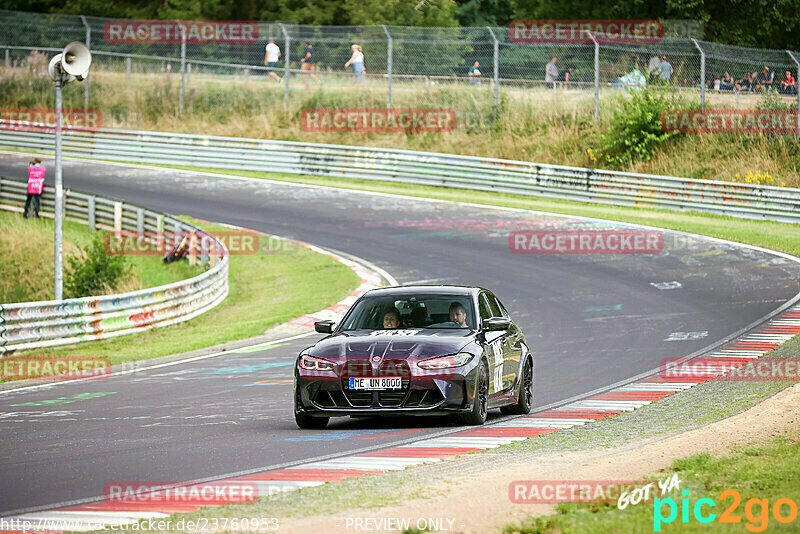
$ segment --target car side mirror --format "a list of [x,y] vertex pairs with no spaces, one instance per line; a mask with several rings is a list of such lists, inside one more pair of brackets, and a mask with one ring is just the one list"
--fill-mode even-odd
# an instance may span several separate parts
[[319,333],[331,333],[333,329],[335,323],[330,320],[323,320],[321,321],[317,321],[314,323],[315,331]]
[[489,331],[503,331],[508,330],[511,324],[511,320],[509,318],[501,317],[493,317],[483,321],[483,326],[484,330]]

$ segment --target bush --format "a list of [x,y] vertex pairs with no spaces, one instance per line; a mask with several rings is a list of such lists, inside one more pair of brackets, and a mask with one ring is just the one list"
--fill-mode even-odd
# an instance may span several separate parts
[[64,285],[67,298],[72,298],[96,295],[106,293],[113,289],[123,277],[131,273],[131,268],[126,262],[123,256],[109,254],[106,250],[102,239],[98,236],[84,251],[85,257],[78,257],[68,258],[68,266],[65,271],[65,278]]
[[638,161],[647,161],[651,159],[659,145],[672,138],[684,135],[676,132],[662,132],[660,118],[663,111],[678,109],[689,107],[686,101],[676,96],[669,97],[646,90],[634,93],[631,98],[624,98],[610,120],[607,131],[601,138],[601,152],[608,155],[609,163],[623,165]]

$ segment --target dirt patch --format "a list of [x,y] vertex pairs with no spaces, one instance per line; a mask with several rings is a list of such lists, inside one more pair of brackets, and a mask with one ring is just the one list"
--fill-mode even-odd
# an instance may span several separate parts
[[525,505],[511,503],[508,494],[509,484],[516,480],[636,480],[668,467],[677,459],[706,452],[717,455],[733,448],[747,445],[797,431],[800,412],[800,383],[778,393],[774,396],[742,413],[700,428],[663,438],[639,441],[622,447],[565,453],[544,453],[525,457],[525,463],[511,463],[498,469],[496,465],[490,471],[459,476],[455,475],[436,489],[439,497],[407,501],[401,505],[377,509],[349,510],[344,514],[281,520],[281,531],[286,533],[319,532],[399,532],[408,526],[415,528],[426,526],[441,527],[430,530],[463,533],[480,533],[501,532],[505,525],[516,522],[529,515],[543,515],[553,513],[553,505]]

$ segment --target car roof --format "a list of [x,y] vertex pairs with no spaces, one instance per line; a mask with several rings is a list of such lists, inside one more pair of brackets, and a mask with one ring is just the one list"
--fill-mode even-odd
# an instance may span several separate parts
[[370,290],[363,295],[366,296],[407,295],[438,295],[442,294],[453,295],[461,295],[468,296],[474,294],[484,289],[476,286],[446,285],[434,285],[413,284],[409,285],[384,287]]

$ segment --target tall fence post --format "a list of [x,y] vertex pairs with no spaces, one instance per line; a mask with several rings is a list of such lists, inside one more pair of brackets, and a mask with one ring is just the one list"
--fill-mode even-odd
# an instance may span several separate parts
[[7,48],[5,50],[5,65],[6,69],[10,69],[10,50],[11,49]]
[[126,81],[130,80],[131,72],[131,57],[127,55],[126,60]]
[[499,100],[499,42],[491,27],[487,26],[487,28],[493,40],[493,58],[494,66],[493,74],[494,96],[494,119],[497,120],[497,116]]
[[599,115],[599,43],[592,32],[587,32],[594,44],[594,118],[597,119]]
[[385,25],[381,25],[388,39],[387,50],[387,87],[388,91],[387,98],[387,107],[392,108],[392,86],[393,64],[393,40],[391,35]]
[[[85,42],[87,48],[91,49],[91,28],[88,23],[84,15],[80,15],[81,19],[86,31]],[[87,110],[89,106],[90,90],[90,77],[88,71],[85,80],[84,109]]]
[[701,54],[701,111],[705,113],[705,90],[706,82],[705,69],[706,59],[704,51],[695,38],[691,39],[695,46]]
[[288,110],[290,97],[290,71],[291,49],[291,39],[284,25],[283,24],[279,24],[285,39],[285,56],[284,61],[285,65],[284,72],[284,97],[286,110]]
[[792,51],[786,50],[787,53],[796,65],[795,86],[795,93],[797,97],[797,138],[800,139],[800,82],[796,81],[800,78],[800,62],[797,58]]
[[179,111],[182,115],[184,108],[185,75],[186,71],[186,28],[181,23],[181,21],[176,21],[181,30],[181,46],[180,69],[181,74],[179,102]]

